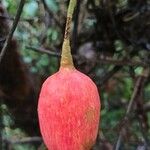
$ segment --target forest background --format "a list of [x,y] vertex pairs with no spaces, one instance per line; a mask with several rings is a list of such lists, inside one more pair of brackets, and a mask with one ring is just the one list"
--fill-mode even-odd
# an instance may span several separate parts
[[[149,72],[150,64],[150,0],[81,0],[77,0],[77,6],[74,14],[71,39],[72,54],[74,58],[74,62],[77,69],[91,77],[98,87],[101,97],[101,113],[99,133],[93,150],[113,150],[143,150],[150,149],[150,76]],[[44,145],[42,141],[38,125],[37,108],[38,97],[40,88],[44,80],[58,70],[59,66],[61,49],[62,45],[66,19],[66,14],[69,0],[14,0],[0,0],[0,48],[1,52],[7,42],[6,52],[0,59],[0,149],[5,150],[45,150]],[[15,21],[17,27],[9,43],[7,41]],[[16,21],[16,13],[21,15],[20,19]],[[19,6],[21,11],[18,11]]]

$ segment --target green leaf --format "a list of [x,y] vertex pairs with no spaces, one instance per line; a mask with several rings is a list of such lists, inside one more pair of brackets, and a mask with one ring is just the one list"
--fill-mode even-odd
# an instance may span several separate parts
[[137,75],[141,75],[143,70],[143,67],[138,67],[134,70]]

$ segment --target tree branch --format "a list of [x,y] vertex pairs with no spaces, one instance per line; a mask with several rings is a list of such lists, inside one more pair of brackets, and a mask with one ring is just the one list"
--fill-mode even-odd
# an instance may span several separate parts
[[23,138],[19,140],[15,140],[4,138],[3,141],[10,144],[24,144],[29,143],[42,142],[42,138],[40,137],[25,137],[27,138]]
[[149,72],[146,68],[141,75],[142,76],[139,76],[136,82],[132,96],[127,108],[126,113],[123,119],[124,124],[122,126],[120,130],[118,139],[116,145],[115,150],[119,150],[122,142],[123,137],[123,133],[126,128],[126,124],[127,124],[129,120],[129,116],[131,112],[133,109],[133,105],[138,97],[138,96],[140,92],[143,81],[143,78],[148,77]]
[[28,49],[38,52],[47,54],[51,56],[57,57],[61,57],[61,54],[59,53],[48,50],[47,50],[43,48],[38,48],[31,46],[25,46],[26,49]]
[[21,0],[19,5],[17,11],[14,22],[13,23],[12,27],[5,42],[0,54],[0,63],[1,63],[3,56],[4,56],[10,42],[12,38],[14,32],[16,28],[21,15],[22,11],[25,1],[26,0]]
[[[125,60],[126,59],[120,60],[122,59],[118,60],[114,59],[109,57],[110,58],[104,57],[106,58],[99,57],[101,58],[97,59],[97,63],[104,64],[111,64],[116,65],[117,68],[118,68],[117,66],[125,66],[123,65],[132,66],[138,66],[147,67],[148,65],[144,63],[139,61]],[[51,51],[43,48],[39,48],[38,46],[38,48],[33,46],[25,46],[26,49],[28,49],[38,52],[47,54],[51,56],[57,57],[61,57],[61,54],[56,52]],[[74,55],[72,56],[76,59],[80,59],[84,60],[84,58],[79,57],[81,56]]]

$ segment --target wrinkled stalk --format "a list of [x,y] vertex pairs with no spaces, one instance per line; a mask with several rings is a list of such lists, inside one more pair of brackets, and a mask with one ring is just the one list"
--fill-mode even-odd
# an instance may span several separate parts
[[74,10],[76,6],[76,0],[70,0],[70,1],[67,14],[67,18],[65,31],[63,44],[62,48],[61,61],[61,67],[69,67],[74,68],[73,61],[71,53],[70,41],[71,29],[71,25],[73,16]]

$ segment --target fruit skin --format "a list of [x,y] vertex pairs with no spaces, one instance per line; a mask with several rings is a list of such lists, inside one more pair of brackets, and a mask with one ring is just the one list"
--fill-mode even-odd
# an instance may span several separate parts
[[40,127],[41,132],[45,143],[49,150],[88,150],[92,147],[95,142],[98,130],[100,113],[100,101],[98,91],[96,86],[92,80],[87,76],[73,68],[65,68],[61,67],[59,71],[53,75],[48,78],[44,83],[42,87],[39,99],[38,108],[38,112]]

